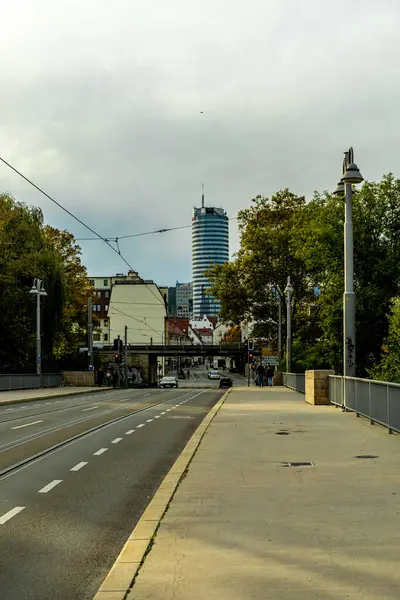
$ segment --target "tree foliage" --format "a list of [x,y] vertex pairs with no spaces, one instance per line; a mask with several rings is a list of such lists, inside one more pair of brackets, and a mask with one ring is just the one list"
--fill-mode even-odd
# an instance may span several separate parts
[[16,201],[10,195],[4,194],[0,196],[0,368],[2,372],[17,372],[32,371],[35,367],[35,341],[36,297],[29,294],[34,278],[38,277],[43,280],[47,295],[41,302],[42,324],[42,345],[43,369],[51,369],[54,359],[75,352],[77,346],[84,341],[83,335],[86,316],[85,306],[88,290],[86,271],[80,260],[80,250],[70,233],[44,226],[41,210]]
[[[212,268],[208,273],[212,283],[210,292],[222,302],[222,318],[227,322],[255,321],[257,334],[273,341],[277,339],[277,297],[285,304],[284,291],[288,274],[294,287],[293,302],[293,360],[298,369],[333,367],[338,372],[342,372],[343,360],[342,355],[344,263],[343,244],[344,205],[342,200],[325,193],[316,193],[309,202],[285,189],[270,198],[259,196],[252,200],[251,207],[239,213],[241,243],[239,252],[231,263]],[[379,182],[367,182],[353,196],[354,253],[356,313],[357,374],[363,376],[380,360],[382,343],[388,332],[387,316],[392,298],[399,295],[400,271],[400,181],[389,174]],[[316,297],[315,286],[321,290]]]
[[380,363],[371,369],[371,376],[375,379],[400,383],[400,297],[392,298],[391,309],[388,319],[389,325],[387,338],[384,341]]

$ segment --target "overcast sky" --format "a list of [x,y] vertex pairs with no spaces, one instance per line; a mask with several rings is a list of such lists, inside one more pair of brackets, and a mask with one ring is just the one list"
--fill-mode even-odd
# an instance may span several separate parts
[[[333,189],[341,173],[342,151],[353,144],[357,163],[365,179],[377,179],[390,170],[400,177],[400,61],[400,0],[142,0],[12,0],[0,0],[1,41],[0,64],[0,154],[105,237],[114,237],[174,226],[190,225],[192,206],[200,202],[201,182],[205,183],[206,203],[224,207],[232,217],[258,193],[269,195],[283,187],[310,197],[314,189]],[[190,228],[121,242],[120,249],[140,275],[164,285],[191,279],[191,253]],[[0,163],[0,191],[9,191],[19,200],[42,207],[47,223],[69,229],[78,239],[91,234]],[[83,259],[90,275],[110,275],[128,268],[102,241],[82,241]],[[238,249],[235,221],[231,222],[231,251]]]

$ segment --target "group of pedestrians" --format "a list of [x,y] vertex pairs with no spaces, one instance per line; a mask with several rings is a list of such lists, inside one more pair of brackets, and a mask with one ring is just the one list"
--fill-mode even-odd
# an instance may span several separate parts
[[264,387],[265,377],[267,380],[267,386],[272,388],[273,383],[274,367],[268,364],[267,368],[261,363],[260,363],[256,371],[257,377],[256,381],[256,385],[260,387]]

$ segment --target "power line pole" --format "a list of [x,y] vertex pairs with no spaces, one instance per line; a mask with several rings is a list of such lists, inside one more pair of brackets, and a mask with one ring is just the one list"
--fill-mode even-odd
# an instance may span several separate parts
[[278,353],[279,361],[283,360],[282,359],[282,300],[280,294],[279,295],[278,316]]
[[128,336],[128,328],[129,327],[125,326],[125,330],[124,341],[125,345],[124,352],[124,368],[125,386],[127,389],[128,385],[128,342],[127,344]]
[[88,358],[89,368],[92,364],[93,348],[93,332],[92,309],[92,298],[90,295],[88,298]]

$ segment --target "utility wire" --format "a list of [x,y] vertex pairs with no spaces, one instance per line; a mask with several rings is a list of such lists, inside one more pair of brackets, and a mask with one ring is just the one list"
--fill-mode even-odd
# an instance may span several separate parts
[[[117,249],[113,247],[108,239],[102,236],[96,231],[88,225],[48,194],[40,187],[27,177],[21,172],[3,158],[0,155],[0,161],[2,162],[47,198],[83,226],[97,237],[92,239],[99,239],[106,243],[124,262],[132,272],[134,269],[121,253],[118,244],[118,238],[114,239],[117,244]],[[159,299],[150,287],[146,284],[145,284],[157,300],[160,305],[164,302]]]
[[[191,223],[190,225],[181,226],[169,228],[164,228],[157,230],[139,233],[132,234],[123,236],[120,236],[116,238],[104,238],[108,241],[116,242],[117,244],[119,240],[131,238],[167,232],[190,228],[192,227]],[[76,241],[87,241],[98,240],[98,237],[90,237],[86,238],[76,238]],[[229,220],[235,220],[238,218],[236,217],[230,217]]]

